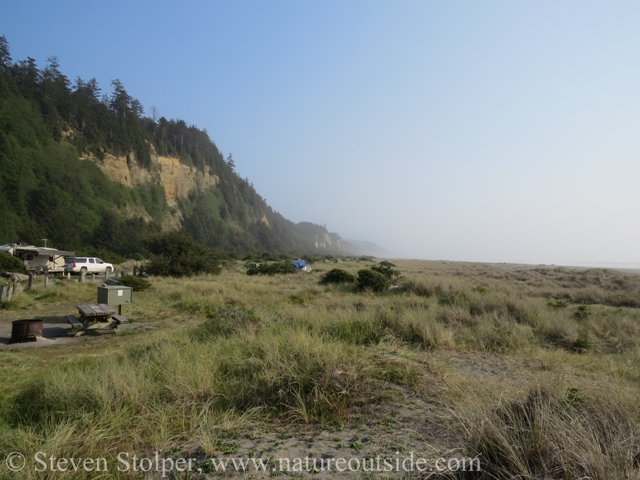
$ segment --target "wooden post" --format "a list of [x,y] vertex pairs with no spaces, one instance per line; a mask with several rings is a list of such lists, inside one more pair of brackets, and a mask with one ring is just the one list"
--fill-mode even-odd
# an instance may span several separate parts
[[9,302],[11,299],[13,288],[12,286],[0,286],[0,302]]
[[71,280],[71,273],[69,272],[67,272],[66,276],[67,280]]
[[20,294],[22,291],[22,286],[19,281],[17,281],[13,283],[13,294],[14,296]]
[[105,280],[106,282],[109,278],[109,273],[106,269],[105,271]]
[[80,272],[79,279],[79,283],[85,283],[86,271],[82,270]]
[[90,274],[92,275],[92,282],[95,282],[96,278],[96,274],[94,273]]
[[133,276],[137,276],[137,267],[135,264],[133,267]]
[[44,273],[44,286],[47,287],[48,287],[49,283],[49,275],[48,273]]
[[34,275],[31,271],[29,274],[29,276],[27,290],[31,290],[33,285]]

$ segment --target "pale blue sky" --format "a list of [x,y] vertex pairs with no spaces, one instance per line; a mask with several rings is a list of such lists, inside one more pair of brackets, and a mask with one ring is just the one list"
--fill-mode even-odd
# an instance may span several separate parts
[[232,151],[240,175],[247,176],[270,205],[291,220],[321,223],[344,237],[371,241],[402,257],[499,262],[558,263],[605,262],[640,263],[640,2],[542,1],[242,1],[1,1],[0,34],[7,35],[14,60],[33,57],[42,68],[48,56],[57,55],[67,77],[97,78],[104,91],[115,77],[148,109],[153,105],[167,118],[180,118],[207,130],[225,155]]

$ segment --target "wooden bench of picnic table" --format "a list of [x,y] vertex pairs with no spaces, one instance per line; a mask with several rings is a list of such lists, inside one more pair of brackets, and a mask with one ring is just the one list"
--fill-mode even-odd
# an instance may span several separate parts
[[111,318],[120,324],[125,323],[129,323],[129,322],[128,318],[125,317],[117,314],[113,314]]
[[66,319],[71,326],[71,333],[75,335],[77,332],[83,330],[84,326],[83,323],[74,315],[70,314],[65,316]]
[[[98,334],[105,333],[116,333],[117,325],[121,323],[121,319],[116,319],[109,324],[109,319],[116,315],[116,311],[108,305],[104,304],[82,304],[77,306],[79,313],[82,315],[78,321],[82,324],[82,330],[73,332],[75,336],[89,332]],[[71,324],[72,320],[67,316],[67,319]],[[74,324],[72,322],[72,329]]]

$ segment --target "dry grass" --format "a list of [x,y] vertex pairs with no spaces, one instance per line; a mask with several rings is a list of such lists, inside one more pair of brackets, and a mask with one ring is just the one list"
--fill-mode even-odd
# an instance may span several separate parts
[[[319,286],[321,271],[276,277],[246,276],[240,264],[231,265],[219,276],[205,276],[183,280],[152,278],[153,289],[137,294],[127,316],[154,327],[147,334],[83,341],[62,347],[0,352],[0,453],[46,451],[59,456],[105,457],[118,451],[163,450],[195,441],[210,452],[222,434],[250,430],[271,422],[287,425],[312,424],[323,425],[371,410],[399,385],[417,397],[444,404],[453,413],[448,421],[453,448],[483,459],[484,473],[477,478],[638,478],[638,393],[640,349],[640,275],[611,271],[436,262],[394,261],[403,275],[399,288],[382,295],[356,292],[353,286]],[[75,304],[94,300],[96,285],[71,283],[22,294],[0,312],[0,321],[29,317],[64,315],[73,311]],[[363,262],[345,262],[342,267],[355,274]]]

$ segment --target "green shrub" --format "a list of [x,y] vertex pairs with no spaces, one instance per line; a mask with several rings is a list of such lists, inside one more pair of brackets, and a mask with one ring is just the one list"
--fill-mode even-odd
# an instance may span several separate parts
[[573,314],[574,318],[581,320],[586,318],[591,314],[591,310],[590,310],[588,305],[581,305],[576,307],[576,309]]
[[275,262],[277,263],[265,264],[260,264],[256,267],[252,267],[247,270],[247,275],[254,275],[259,274],[264,275],[291,274],[299,272],[294,266],[287,262]]
[[16,257],[8,253],[4,252],[0,252],[0,273],[8,272],[15,273],[27,273],[27,272],[22,261]]
[[151,238],[144,243],[146,247],[152,255],[151,260],[146,269],[147,273],[153,275],[179,277],[195,275],[203,273],[220,274],[220,260],[217,254],[196,242],[192,239],[180,233],[167,233]]
[[147,280],[133,275],[126,275],[118,279],[118,282],[123,285],[133,288],[133,291],[141,291],[146,290],[153,285]]
[[374,292],[381,292],[386,290],[389,288],[390,284],[389,278],[382,274],[371,269],[362,269],[358,271],[358,276],[357,281],[359,290],[370,290]]
[[374,271],[383,275],[389,279],[393,277],[399,278],[402,274],[397,270],[395,270],[389,266],[384,265],[380,264],[381,265],[375,265],[370,267],[370,270]]
[[557,299],[559,300],[549,301],[547,302],[547,306],[558,309],[567,307],[569,303],[561,299]]
[[578,335],[577,339],[573,342],[572,349],[576,352],[583,353],[592,348],[592,343],[589,338],[588,332],[583,332]]
[[329,284],[333,284],[354,283],[357,281],[357,277],[350,273],[345,270],[336,268],[329,271],[321,276],[319,283],[324,285]]

